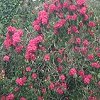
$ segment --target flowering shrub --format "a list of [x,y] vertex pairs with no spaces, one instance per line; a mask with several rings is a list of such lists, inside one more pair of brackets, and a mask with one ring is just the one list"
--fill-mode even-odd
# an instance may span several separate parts
[[[97,96],[100,95],[100,52],[99,41],[96,34],[97,30],[96,28],[97,26],[93,19],[93,15],[91,16],[88,11],[88,6],[85,4],[85,0],[53,0],[50,3],[44,2],[43,6],[43,10],[39,11],[36,18],[32,23],[33,28],[35,32],[33,38],[31,34],[27,34],[27,38],[22,29],[18,29],[10,25],[7,29],[6,37],[3,43],[4,47],[5,54],[3,56],[2,60],[2,64],[4,67],[5,73],[5,77],[0,84],[2,85],[0,93],[1,95],[1,100],[97,100]],[[28,42],[27,40],[28,37]]]

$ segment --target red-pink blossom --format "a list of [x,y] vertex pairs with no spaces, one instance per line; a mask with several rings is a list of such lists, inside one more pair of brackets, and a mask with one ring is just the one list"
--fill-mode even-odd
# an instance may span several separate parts
[[77,74],[77,72],[76,68],[71,68],[69,71],[69,75],[72,76],[73,76]]
[[81,39],[80,38],[76,38],[76,39],[75,43],[78,44],[82,43],[81,42]]
[[24,97],[21,97],[20,100],[28,100]]
[[49,61],[50,59],[50,54],[46,54],[44,57],[45,62],[46,61]]
[[89,54],[87,57],[88,60],[93,60],[94,59],[94,55],[93,54]]
[[79,70],[78,73],[78,75],[82,77],[83,78],[85,74],[84,71],[85,70]]
[[32,79],[37,79],[37,77],[38,77],[36,73],[32,73]]
[[54,90],[54,86],[55,88],[54,83],[51,82],[49,86],[50,91],[51,90]]
[[6,54],[3,58],[3,61],[7,61],[8,63],[10,61],[10,57],[7,55]]
[[26,67],[26,71],[29,72],[32,70],[30,66],[28,67]]
[[63,81],[65,81],[66,78],[65,75],[64,76],[63,74],[59,76],[59,79]]
[[96,26],[95,22],[91,21],[89,21],[88,26],[91,27],[95,27]]
[[77,4],[81,6],[82,5],[87,1],[85,0],[76,0]]
[[61,95],[65,93],[64,92],[61,88],[57,88],[56,91],[57,93]]
[[14,100],[15,97],[13,93],[11,93],[6,96],[6,100]]

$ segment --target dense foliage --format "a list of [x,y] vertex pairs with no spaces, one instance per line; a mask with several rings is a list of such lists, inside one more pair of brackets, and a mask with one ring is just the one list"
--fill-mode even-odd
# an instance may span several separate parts
[[51,0],[48,2],[44,2],[40,8],[36,15],[26,16],[25,19],[25,23],[23,24],[17,21],[18,27],[16,24],[12,24],[6,28],[6,36],[3,42],[1,65],[3,69],[2,70],[2,76],[0,82],[0,89],[1,100],[97,100],[100,95],[100,44],[99,25],[95,20],[93,12],[88,11],[88,5],[85,4],[85,0]]

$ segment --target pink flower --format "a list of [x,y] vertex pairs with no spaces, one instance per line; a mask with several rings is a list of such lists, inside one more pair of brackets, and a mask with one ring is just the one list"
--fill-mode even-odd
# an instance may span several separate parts
[[94,59],[94,55],[93,54],[89,54],[87,57],[88,60],[93,60]]
[[89,95],[88,100],[97,100],[95,96],[90,96]]
[[80,50],[83,55],[85,55],[87,52],[87,48],[86,47],[82,47],[81,50]]
[[57,60],[60,64],[61,63],[64,61],[59,57],[58,56]]
[[43,2],[43,6],[45,10],[48,10],[49,6],[49,4],[45,2],[44,4]]
[[29,72],[32,70],[31,67],[26,67],[26,71]]
[[58,50],[59,54],[63,54],[63,53],[65,49],[63,48],[62,48]]
[[83,79],[83,80],[85,84],[89,84],[90,83],[90,79],[87,77]]
[[4,44],[3,42],[5,48],[8,49],[12,46],[12,40],[9,38],[8,38],[4,40]]
[[13,93],[10,93],[10,95],[9,93],[7,97],[6,95],[6,100],[14,100],[15,97]]
[[95,22],[91,21],[88,23],[89,28],[90,27],[95,27],[96,26]]
[[44,100],[42,96],[40,96],[39,95],[38,100]]
[[63,83],[62,81],[61,86],[64,90],[68,89],[68,85],[64,82]]
[[55,86],[54,85],[53,83],[50,83],[49,88],[51,90],[53,90]]
[[79,33],[79,32],[78,28],[74,25],[71,26],[71,31],[75,33]]
[[57,70],[60,74],[62,72],[63,68],[64,67],[60,66],[58,68],[57,66]]
[[40,25],[34,25],[34,27],[33,27],[35,31],[40,31],[41,29]]
[[0,100],[6,100],[6,95],[5,97],[4,95],[0,97]]
[[42,88],[42,90],[41,90],[44,95],[46,92],[46,88]]
[[33,21],[32,24],[33,28],[35,25],[39,25],[40,21],[41,20],[37,19]]
[[26,77],[21,77],[23,78],[17,78],[16,80],[16,84],[21,85],[19,86],[23,86],[24,85],[26,81]]
[[74,11],[77,9],[76,5],[70,5],[69,8],[69,10]]
[[86,7],[82,7],[79,11],[81,15],[82,13],[84,15],[86,13],[87,9]]
[[21,97],[20,100],[28,100],[24,97]]
[[16,28],[12,26],[8,26],[7,29],[8,32],[10,32],[10,34],[14,34],[12,33],[16,32],[17,29]]
[[99,80],[98,85],[100,88],[100,82]]
[[56,8],[55,4],[50,4],[49,7],[49,12],[52,13],[56,10]]
[[49,61],[50,59],[50,54],[46,54],[44,57],[45,62],[46,61]]
[[59,79],[63,81],[65,81],[66,78],[65,75],[64,76],[63,74],[59,76]]
[[56,91],[57,93],[61,95],[65,93],[64,92],[61,88],[57,88]]
[[71,20],[77,20],[77,15],[75,14],[71,16]]
[[20,91],[19,90],[19,87],[15,87],[14,90],[16,92]]
[[42,24],[45,25],[48,23],[48,19],[44,18],[42,20]]
[[69,5],[68,2],[64,2],[63,4],[63,8],[68,8]]
[[8,63],[10,61],[10,57],[7,55],[6,54],[3,58],[3,61],[7,61]]
[[73,75],[77,74],[76,68],[71,68],[69,71],[69,75],[71,76],[75,76]]
[[84,14],[84,19],[86,22],[89,18],[90,17],[86,14]]
[[74,43],[79,44],[81,43],[81,39],[80,38],[76,38],[76,42]]
[[100,68],[100,64],[97,62],[92,62],[91,65],[93,68],[98,68],[96,69]]
[[18,42],[19,43],[21,40],[21,38],[19,34],[18,33],[14,33],[14,35],[12,35],[13,45],[16,46]]
[[78,76],[79,75],[83,78],[85,74],[83,70],[79,70],[78,72]]
[[89,45],[89,41],[86,39],[83,41],[83,45],[84,47]]
[[36,73],[32,73],[32,79],[37,79],[37,74]]
[[87,1],[85,0],[76,0],[77,4],[81,6],[82,5]]
[[97,53],[97,55],[100,59],[100,53]]
[[20,53],[22,51],[23,47],[23,45],[19,45],[15,47],[15,51],[18,53]]
[[59,21],[55,23],[54,28],[54,29],[58,29],[64,26],[66,22],[66,20],[64,19],[60,19]]

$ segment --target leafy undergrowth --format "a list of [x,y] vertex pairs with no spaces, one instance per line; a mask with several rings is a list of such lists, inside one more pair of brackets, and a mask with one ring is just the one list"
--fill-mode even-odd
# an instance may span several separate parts
[[[100,44],[99,25],[98,20],[95,16],[94,12],[89,10],[87,5],[85,4],[85,0],[53,0],[48,2],[43,3],[36,13],[30,11],[22,8],[23,14],[18,10],[19,15],[17,16],[15,13],[13,22],[11,22],[10,26],[7,26],[5,35],[4,40],[0,49],[1,53],[0,54],[1,67],[2,67],[0,75],[0,92],[1,100],[99,100],[100,92]],[[26,16],[21,16],[27,13]],[[31,15],[27,15],[31,13]],[[21,17],[23,18],[20,20]]]

